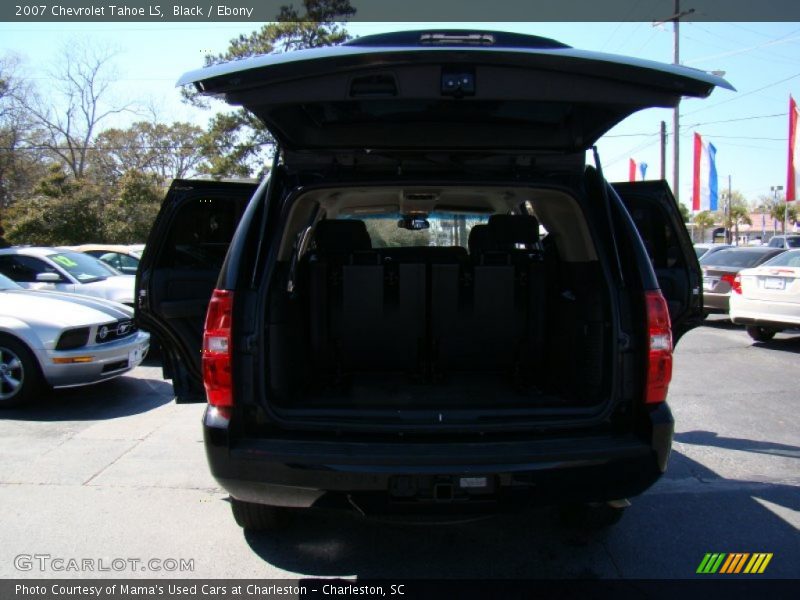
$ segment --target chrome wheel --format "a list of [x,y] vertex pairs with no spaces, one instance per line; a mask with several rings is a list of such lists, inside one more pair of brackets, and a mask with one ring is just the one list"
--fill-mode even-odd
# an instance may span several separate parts
[[24,377],[25,373],[22,361],[18,355],[7,347],[0,347],[0,401],[11,399],[19,393],[24,384]]

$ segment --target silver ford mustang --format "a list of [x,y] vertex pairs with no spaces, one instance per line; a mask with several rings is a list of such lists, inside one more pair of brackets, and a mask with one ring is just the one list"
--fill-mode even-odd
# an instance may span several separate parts
[[95,383],[121,375],[141,363],[149,348],[149,334],[137,329],[133,320],[133,311],[125,305],[102,299],[57,292],[25,290],[4,275],[0,275],[0,408],[14,406],[34,399],[36,394],[49,387],[67,387]]

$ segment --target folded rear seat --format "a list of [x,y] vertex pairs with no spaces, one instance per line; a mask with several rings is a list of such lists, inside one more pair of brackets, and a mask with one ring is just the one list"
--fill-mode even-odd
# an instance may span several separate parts
[[425,342],[425,305],[426,285],[424,264],[402,264],[386,267],[380,254],[373,250],[364,222],[356,220],[329,220],[318,223],[315,233],[316,250],[310,263],[311,348],[320,369],[335,377],[344,372],[368,370],[389,370],[416,371],[420,369],[421,351]]
[[431,320],[433,369],[442,372],[471,370],[529,374],[536,366],[543,342],[544,276],[538,248],[538,221],[532,216],[493,215],[487,226],[475,225],[469,235],[470,262],[458,264],[433,264],[431,268]]

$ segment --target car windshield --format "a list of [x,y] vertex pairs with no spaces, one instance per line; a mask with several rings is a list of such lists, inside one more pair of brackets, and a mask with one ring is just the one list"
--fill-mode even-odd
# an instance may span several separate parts
[[746,268],[757,265],[764,257],[765,253],[755,249],[751,250],[740,248],[730,248],[732,249],[721,250],[708,255],[700,259],[700,264],[717,266]]
[[19,289],[23,289],[18,284],[6,276],[1,274],[0,275],[0,290]]
[[99,260],[88,255],[76,252],[67,251],[49,255],[48,258],[65,270],[72,276],[80,282],[85,283],[107,279],[108,277],[116,274],[113,269],[105,265]]
[[403,218],[401,214],[361,215],[357,214],[347,217],[364,220],[368,232],[371,239],[373,248],[383,248],[425,246],[438,246],[445,247],[460,246],[467,249],[469,234],[473,226],[487,223],[489,215],[460,214],[435,212],[421,218],[429,224],[428,228],[415,230],[398,227],[398,221]]
[[779,255],[764,263],[762,266],[780,266],[800,268],[800,249],[798,250],[790,250]]

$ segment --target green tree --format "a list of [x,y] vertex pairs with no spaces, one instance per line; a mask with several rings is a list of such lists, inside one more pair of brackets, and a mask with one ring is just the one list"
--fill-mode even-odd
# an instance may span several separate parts
[[29,196],[37,181],[46,174],[46,161],[43,151],[37,148],[39,133],[31,121],[30,116],[22,107],[20,99],[29,95],[29,87],[18,74],[20,67],[19,61],[13,56],[0,59],[0,214],[20,198]]
[[[298,12],[294,7],[283,6],[275,22],[268,24],[248,35],[241,35],[231,40],[228,48],[224,53],[206,56],[206,65],[257,55],[339,44],[351,38],[342,23],[354,15],[355,11],[348,0],[303,0],[303,12]],[[211,118],[207,132],[202,141],[202,152],[207,161],[200,170],[217,178],[232,176],[246,176],[262,173],[275,141],[260,121],[243,109],[220,113]],[[185,100],[197,106],[209,106],[208,100],[199,96],[195,90],[183,88],[182,93]]]
[[160,207],[164,191],[158,187],[156,177],[136,170],[128,170],[120,179],[118,183],[119,194],[115,200],[103,213],[102,219],[103,241],[109,243],[119,243],[123,244],[140,243],[146,240]]
[[135,170],[151,176],[161,183],[171,179],[187,177],[196,171],[203,161],[200,149],[204,132],[201,128],[186,122],[174,122],[170,124],[140,121],[125,129],[114,128],[103,131],[96,137],[91,155],[90,173],[98,180],[113,184],[120,180],[127,170]]
[[796,223],[798,218],[797,209],[794,202],[790,205],[780,196],[775,199],[771,199],[767,206],[770,217],[780,223],[781,231],[783,234],[787,218],[789,223]]
[[689,223],[692,219],[691,213],[687,206],[681,202],[678,203],[680,213],[684,223]]
[[48,173],[36,186],[33,196],[19,201],[7,211],[7,238],[11,243],[41,245],[66,245],[77,244],[93,241],[101,241],[102,230],[101,207],[104,194],[103,188],[85,179],[76,180],[65,173],[62,165],[52,165]]
[[726,214],[725,208],[720,210],[720,216],[724,226],[729,231],[733,228],[735,241],[738,245],[739,233],[739,227],[744,224],[753,225],[750,216],[750,206],[742,193],[736,190],[731,192],[730,199],[727,198],[727,193],[724,199],[724,205],[730,203]]
[[705,241],[705,233],[706,229],[713,227],[716,222],[715,215],[706,210],[707,211],[700,211],[692,217],[692,222],[700,231],[700,240],[701,242]]

